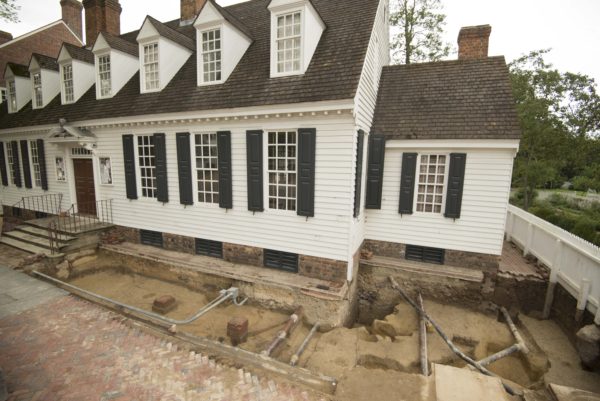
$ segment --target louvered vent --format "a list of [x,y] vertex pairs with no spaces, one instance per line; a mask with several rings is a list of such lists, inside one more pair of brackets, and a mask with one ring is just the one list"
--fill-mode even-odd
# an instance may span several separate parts
[[293,272],[298,272],[298,255],[296,254],[278,251],[264,249],[264,265],[271,268]]
[[406,259],[409,260],[429,263],[438,264],[444,264],[445,249],[442,249],[411,245],[407,245],[405,255]]
[[140,237],[141,243],[145,245],[149,245],[161,248],[163,247],[163,240],[162,233],[153,231],[145,230],[140,230]]
[[218,258],[223,258],[223,243],[218,241],[213,241],[204,239],[200,239],[196,238],[195,241],[195,248],[196,254]]

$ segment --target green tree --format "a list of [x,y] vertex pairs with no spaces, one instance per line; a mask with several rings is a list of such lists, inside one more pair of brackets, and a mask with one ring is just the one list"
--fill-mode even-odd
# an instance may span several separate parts
[[395,62],[409,64],[413,62],[437,61],[446,56],[450,53],[450,45],[442,39],[446,16],[443,12],[440,0],[392,0],[391,5],[390,22],[393,34],[391,42],[392,56]]
[[16,5],[16,0],[0,0],[0,20],[8,22],[19,22],[18,13],[20,7]]
[[519,117],[523,134],[520,149],[515,164],[514,175],[514,184],[522,187],[524,191],[524,208],[528,209],[532,202],[535,188],[550,186],[561,178],[570,179],[587,171],[597,171],[589,167],[600,163],[600,155],[594,151],[597,147],[598,133],[600,129],[600,99],[597,94],[594,80],[584,75],[569,73],[561,73],[543,59],[550,50],[538,50],[530,53],[510,63],[511,79]]

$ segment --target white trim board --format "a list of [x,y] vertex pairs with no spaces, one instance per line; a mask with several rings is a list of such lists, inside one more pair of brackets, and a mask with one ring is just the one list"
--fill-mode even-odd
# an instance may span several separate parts
[[61,19],[41,27],[17,37],[1,45],[0,44],[0,49],[4,47],[11,45],[21,40],[55,26],[61,23],[65,26],[72,35],[78,40],[81,45],[85,45],[84,44],[81,39],[62,19]]

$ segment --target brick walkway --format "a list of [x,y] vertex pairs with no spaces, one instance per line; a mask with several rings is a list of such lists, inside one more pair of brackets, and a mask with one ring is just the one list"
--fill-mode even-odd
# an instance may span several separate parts
[[101,401],[200,400],[204,401],[235,400],[284,401],[305,400],[310,401],[324,399],[319,395],[279,382],[257,377],[240,369],[224,367],[202,355],[190,353],[120,323],[121,316],[71,296],[63,296],[25,312],[0,319],[0,366],[6,378],[10,401],[41,401],[50,400],[73,401],[96,400]]
[[522,250],[512,243],[504,241],[503,249],[499,267],[499,271],[513,276],[529,277],[533,277],[541,279],[543,278],[534,262],[523,257]]

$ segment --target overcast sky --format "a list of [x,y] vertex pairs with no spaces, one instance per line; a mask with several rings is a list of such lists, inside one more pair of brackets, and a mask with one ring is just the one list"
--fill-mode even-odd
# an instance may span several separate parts
[[[505,55],[508,61],[530,51],[545,48],[553,49],[548,59],[559,69],[582,73],[593,76],[600,85],[600,25],[598,21],[600,14],[600,0],[442,0],[447,17],[446,36],[448,41],[455,45],[460,26],[484,24],[492,25],[490,48],[490,55]],[[179,0],[120,0],[123,10],[121,18],[122,32],[138,29],[143,21],[145,15],[149,14],[162,21],[172,20],[179,17]],[[59,0],[16,0],[21,7],[20,16],[21,22],[17,24],[0,23],[0,30],[8,31],[17,36],[61,18]],[[239,0],[217,0],[223,6],[240,2]]]

